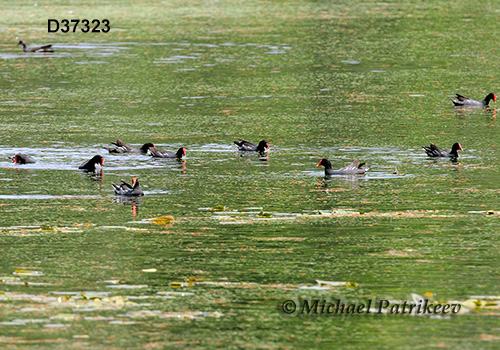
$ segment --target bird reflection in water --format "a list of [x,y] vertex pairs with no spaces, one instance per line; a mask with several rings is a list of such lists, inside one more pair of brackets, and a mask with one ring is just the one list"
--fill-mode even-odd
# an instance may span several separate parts
[[101,184],[103,184],[103,172],[96,174],[97,173],[93,173],[86,172],[84,173],[89,180],[97,182]]
[[[465,119],[479,115],[486,115],[494,121],[496,120],[496,109],[491,107],[488,107],[480,109],[476,108],[456,107],[452,107],[453,111],[458,119]],[[445,115],[448,114],[447,112]]]
[[[245,161],[246,162],[253,162],[256,160],[254,159],[255,153],[244,152],[240,152],[235,156]],[[268,151],[264,153],[259,153],[258,161],[261,162],[269,162],[270,160]]]
[[181,173],[185,174],[186,166],[186,160],[182,158],[174,158],[176,159],[170,158],[166,158],[152,157],[153,161],[164,162],[166,161],[170,163],[172,161],[176,161],[179,165],[179,167],[181,171]]
[[186,161],[181,159],[179,159],[178,162],[180,166],[181,173],[184,174],[185,174],[186,170]]
[[113,200],[116,202],[122,205],[131,205],[132,207],[132,215],[133,217],[137,216],[137,215],[139,211],[139,207],[142,201],[143,197],[132,197],[122,196],[118,196]]
[[[318,179],[317,186],[319,190],[328,190],[331,185],[334,182],[330,181],[334,178],[339,179],[345,184],[347,188],[336,188],[330,190],[338,191],[351,190],[356,188],[360,188],[365,187],[360,182],[367,179],[362,176],[356,175],[343,175],[335,176],[327,175]],[[335,184],[339,184],[336,181]]]
[[269,153],[261,153],[259,159],[259,161],[265,162],[269,162]]

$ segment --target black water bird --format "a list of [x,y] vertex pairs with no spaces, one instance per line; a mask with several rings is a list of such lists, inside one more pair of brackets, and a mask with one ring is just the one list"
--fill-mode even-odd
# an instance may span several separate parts
[[438,147],[433,143],[431,143],[429,147],[425,146],[422,146],[423,150],[426,152],[429,157],[443,157],[458,158],[458,150],[463,150],[461,144],[457,142],[452,145],[452,148],[450,152],[444,150]]
[[18,153],[14,156],[8,158],[10,159],[16,164],[27,164],[36,163],[36,161],[33,157],[26,154],[20,153]]
[[317,165],[318,166],[325,166],[325,176],[332,175],[346,175],[363,174],[369,170],[370,166],[365,163],[361,163],[358,159],[354,160],[351,164],[339,169],[333,169],[330,161],[323,157]]
[[137,177],[133,177],[132,180],[132,185],[128,184],[123,180],[120,181],[122,182],[120,186],[113,184],[112,185],[115,191],[116,196],[117,195],[130,197],[137,196],[143,196],[144,194],[142,190],[141,190],[139,186],[139,182]]
[[23,49],[23,51],[26,53],[41,52],[55,52],[53,51],[51,43],[50,45],[46,45],[34,47],[28,47],[25,41],[24,40],[20,40],[18,44],[18,45],[22,45]]
[[238,141],[234,141],[234,144],[238,146],[239,151],[243,151],[254,152],[264,153],[268,148],[269,150],[269,144],[266,140],[261,140],[257,145],[253,143],[241,139]]
[[186,156],[186,149],[182,147],[177,150],[177,152],[168,151],[164,150],[161,150],[155,147],[150,147],[149,150],[151,155],[156,158],[169,158],[182,159],[183,156]]
[[99,155],[95,155],[94,157],[82,163],[79,167],[80,170],[83,170],[91,173],[100,174],[102,173],[103,161],[103,157]]
[[492,100],[496,103],[496,95],[492,93],[489,93],[485,98],[484,100],[480,101],[476,100],[463,96],[459,94],[456,94],[456,98],[449,97],[454,104],[454,106],[469,107],[484,107],[488,106],[490,101]]
[[152,143],[146,143],[142,146],[140,148],[136,148],[128,145],[119,139],[117,139],[116,142],[112,143],[115,146],[111,147],[106,146],[102,147],[110,152],[109,153],[123,154],[124,153],[141,153],[146,154],[151,147],[155,147],[156,146]]

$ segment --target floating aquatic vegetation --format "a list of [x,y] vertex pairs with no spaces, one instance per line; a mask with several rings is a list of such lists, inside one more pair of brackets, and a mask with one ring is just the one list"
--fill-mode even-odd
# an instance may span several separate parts
[[20,276],[41,276],[45,274],[41,271],[37,271],[21,270],[15,270],[13,273],[13,275]]
[[2,292],[4,293],[0,293],[0,301],[27,301],[34,302],[47,303],[56,302],[58,298],[50,296],[41,294],[36,295],[36,294],[19,293],[9,292]]
[[181,296],[194,296],[195,294],[191,292],[183,292],[165,291],[161,291],[157,292],[158,295],[167,296],[174,296],[172,297]]
[[169,285],[174,288],[189,287],[190,287],[194,286],[197,282],[196,278],[192,277],[189,277],[186,281],[182,282],[170,282],[170,284]]
[[261,286],[266,286],[257,283],[247,282],[239,282],[219,281],[199,281],[201,282],[197,282],[197,284],[202,285],[208,285],[222,287],[240,287],[245,288]]
[[[125,226],[98,226],[99,229],[105,229],[103,230],[112,229],[119,229],[127,231],[136,232],[149,232],[149,230],[147,229],[136,228]],[[138,223],[136,222],[130,222],[133,223]]]
[[[169,215],[159,216],[161,217],[151,218],[147,218],[137,222],[131,222],[136,224],[138,223],[143,224],[151,224],[167,226],[173,226],[174,222],[175,221],[173,216]],[[138,229],[124,228],[130,231],[135,231],[144,232],[148,230],[143,229]]]
[[114,284],[121,284],[126,283],[122,280],[105,280],[103,281],[97,281],[97,283]]
[[45,233],[77,233],[83,231],[78,227],[70,227],[48,226],[12,226],[8,227],[0,227],[0,233],[9,235],[22,237],[25,236],[31,236],[36,234]]
[[125,296],[114,296],[110,297],[109,294],[102,292],[52,292],[48,294],[25,294],[19,293],[7,292],[0,295],[0,300],[7,301],[23,301],[43,303],[53,307],[66,307],[70,308],[74,311],[100,310],[117,309],[127,306],[133,306],[137,304],[127,300]]
[[500,314],[500,296],[471,296],[470,298],[460,303],[470,309],[481,311],[498,311],[497,314]]
[[[151,231],[147,229],[145,229],[137,228],[124,226],[98,226],[98,228],[103,229],[121,229],[127,231],[134,232],[138,232],[147,233]],[[130,222],[135,224],[138,222]]]
[[189,311],[185,312],[165,312],[163,313],[158,317],[163,318],[167,318],[188,319],[193,319],[197,320],[208,317],[219,318],[223,316],[223,314],[222,313],[217,311],[213,312],[190,311]]
[[416,256],[420,255],[416,253],[414,249],[410,248],[407,248],[403,250],[397,250],[391,249],[384,253],[384,255],[398,257],[406,257],[404,258],[411,256]]
[[204,208],[198,208],[198,210],[205,211],[219,212],[223,212],[227,211],[227,207],[220,205],[217,206]]
[[321,211],[316,214],[303,214],[299,216],[300,219],[317,218],[340,217],[355,217],[359,216],[372,217],[387,217],[398,218],[402,217],[407,218],[430,218],[428,217],[447,218],[464,217],[467,215],[461,214],[454,214],[450,211],[430,210],[418,210],[396,211],[389,211],[385,212],[379,211],[368,212],[352,210],[342,210],[338,211],[334,211],[330,212],[325,211]]
[[32,286],[49,286],[53,285],[52,283],[40,282],[19,281],[18,281],[3,281],[3,283],[7,285]]
[[224,225],[231,224],[239,225],[261,223],[259,222],[290,221],[297,220],[301,221],[322,218],[347,217],[379,217],[402,218],[449,218],[466,217],[467,215],[463,214],[459,214],[446,210],[424,210],[372,211],[368,212],[352,209],[319,210],[309,211],[305,211],[302,213],[292,213],[268,212],[263,210],[257,211],[249,211],[227,210],[218,212],[210,210],[212,208],[197,208],[200,210],[212,211],[214,214],[211,218],[219,221],[219,223]]
[[155,218],[147,219],[145,220],[149,222],[158,225],[173,225],[174,223],[174,217],[170,215],[165,215]]
[[346,282],[332,281],[316,280],[318,286],[328,287],[332,288],[335,287],[345,286],[346,287],[356,287],[359,285],[355,282]]
[[0,276],[0,280],[2,283],[11,282],[17,282],[22,280],[18,277],[6,276]]
[[148,285],[136,285],[122,284],[118,284],[116,285],[107,285],[106,288],[121,289],[141,289],[148,288]]
[[262,241],[302,241],[306,238],[302,237],[285,237],[282,236],[278,237],[250,237],[251,240]]
[[157,272],[157,269],[155,268],[152,268],[148,269],[143,269],[141,270],[142,272],[151,273]]

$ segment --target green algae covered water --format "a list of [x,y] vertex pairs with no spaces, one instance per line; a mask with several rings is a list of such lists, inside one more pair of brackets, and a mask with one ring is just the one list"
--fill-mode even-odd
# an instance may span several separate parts
[[[2,1],[0,15],[0,307],[0,343],[2,348],[200,348],[298,348],[497,349],[499,305],[499,166],[496,103],[485,109],[454,109],[448,97],[458,92],[479,100],[498,91],[499,49],[496,43],[500,5],[442,1],[435,2],[259,1],[143,2],[117,1],[108,5],[80,3]],[[119,138],[138,148],[148,141],[165,150],[188,149],[183,161],[152,159],[149,155],[110,155],[103,147]],[[107,33],[47,33],[47,19],[109,19],[111,30]],[[366,176],[324,178],[323,168],[315,166],[321,158],[329,158],[337,169],[357,159],[372,165]],[[448,150],[455,141],[464,147],[457,161],[428,159],[420,147],[433,142]],[[115,197],[111,184],[137,177],[146,196],[135,201]],[[255,142],[266,139],[271,150],[263,156],[239,153],[232,142],[240,138]],[[460,305],[460,312],[404,313],[397,305],[433,305]],[[104,175],[97,177],[78,172],[79,164],[97,154],[104,156]],[[15,44],[24,39],[30,45],[53,43],[54,54],[26,54]],[[7,159],[19,152],[31,154],[38,163],[18,166]],[[337,304],[364,306],[363,312],[340,312]]]

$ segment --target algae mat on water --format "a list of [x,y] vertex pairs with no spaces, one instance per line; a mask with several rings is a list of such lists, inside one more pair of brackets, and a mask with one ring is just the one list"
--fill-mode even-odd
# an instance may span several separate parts
[[[485,109],[454,109],[447,96],[459,93],[478,99],[498,91],[499,49],[496,44],[500,5],[444,1],[361,2],[351,1],[220,1],[108,2],[2,1],[0,8],[0,282],[0,343],[2,348],[298,348],[497,349],[499,341],[499,159],[497,151],[496,103]],[[119,138],[136,148],[150,141],[162,150],[188,149],[184,160],[154,159],[144,154],[112,155],[102,148]],[[108,19],[111,30],[105,33],[68,32],[48,33],[47,19]],[[358,158],[372,166],[365,176],[323,178],[323,168],[315,167],[321,158],[329,158],[337,169]],[[457,161],[428,159],[420,146],[433,142],[447,149],[457,141],[464,147]],[[137,177],[146,196],[135,201],[115,197],[111,184]],[[238,153],[233,140],[269,141],[271,150],[263,155]],[[104,156],[103,177],[79,173],[78,166],[96,154]],[[22,39],[33,45],[53,43],[54,53],[25,53],[16,44]],[[7,159],[20,151],[36,158],[36,164],[16,165]]]

